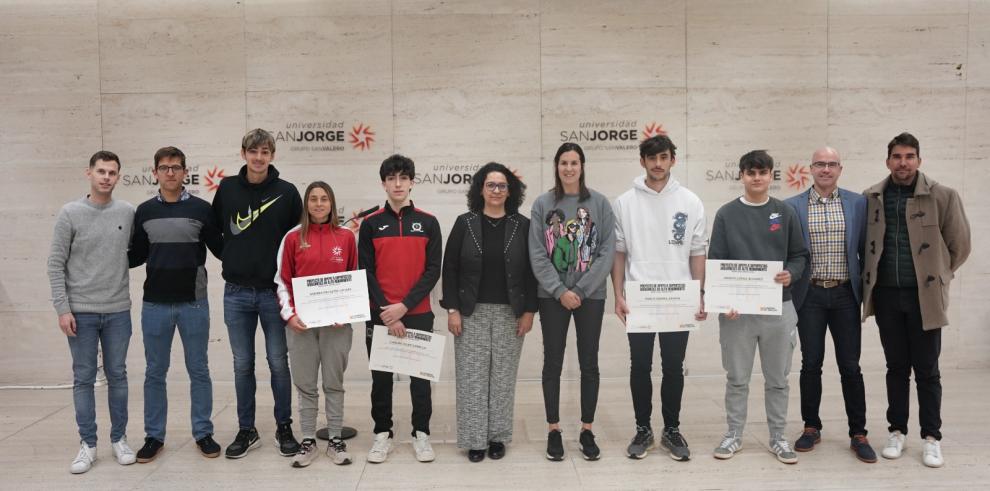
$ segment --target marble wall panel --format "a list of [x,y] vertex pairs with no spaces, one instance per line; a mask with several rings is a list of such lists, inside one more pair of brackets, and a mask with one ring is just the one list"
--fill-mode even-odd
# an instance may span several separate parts
[[247,122],[249,128],[260,127],[271,131],[276,139],[278,161],[284,164],[328,164],[365,167],[373,165],[376,170],[383,159],[394,152],[393,141],[392,97],[388,89],[381,88],[355,93],[343,88],[330,91],[249,92],[247,96]]
[[687,155],[686,124],[686,111],[687,95],[685,90],[676,88],[624,89],[566,89],[544,90],[542,97],[542,154],[544,161],[552,161],[558,147],[565,142],[573,142],[581,145],[589,162],[604,159],[618,161],[639,162],[638,144],[653,133],[661,126],[678,147],[678,155]]
[[776,161],[775,182],[771,186],[770,194],[788,196],[806,188],[810,183],[810,176],[806,167],[809,154],[824,143],[826,134],[825,101],[825,89],[692,89],[688,95],[688,159],[691,163],[688,173],[688,182],[695,192],[707,199],[718,201],[727,200],[742,194],[742,186],[735,178],[738,174],[738,160],[747,151],[765,148]]
[[685,87],[685,2],[681,0],[600,2],[585,0],[579,2],[555,0],[542,3],[541,27],[542,85],[544,89],[593,87],[604,88],[633,87],[647,88],[666,87]]
[[834,147],[841,148],[846,159],[886,159],[886,144],[895,136],[904,131],[908,131],[918,138],[922,147],[922,158],[932,160],[962,160],[965,156],[965,109],[966,90],[962,88],[887,88],[883,89],[833,89],[829,90],[828,140]]
[[0,107],[4,108],[0,114],[0,146],[4,150],[0,155],[0,166],[13,165],[31,165],[38,162],[53,161],[86,160],[101,147],[101,111],[99,93],[95,92],[85,94],[73,93],[25,94],[0,92]]
[[976,87],[967,88],[965,96],[965,159],[990,161],[990,86],[975,88]]
[[245,27],[245,44],[247,79],[247,91],[335,90],[348,92],[354,97],[360,97],[369,92],[375,93],[392,88],[392,72],[390,17],[383,15],[340,15],[326,16],[304,15],[286,16],[279,11],[254,13],[253,9],[249,9]]
[[198,17],[112,18],[100,18],[100,60],[101,89],[103,93],[142,93],[200,91],[242,91],[245,87],[245,62],[244,23],[241,17]]
[[779,1],[758,1],[706,0],[687,2],[687,86],[692,87],[716,88],[737,87],[825,87],[827,60],[826,32],[827,22],[827,2],[823,0]]
[[828,76],[829,86],[838,88],[889,87],[959,87],[965,84],[968,20],[965,10],[953,15],[950,8],[937,14],[914,15],[911,8],[892,7],[882,3],[858,2],[861,6],[870,4],[870,11],[858,13],[843,13],[842,9],[830,10],[829,23],[829,53]]
[[422,14],[427,15],[468,14],[536,14],[546,7],[530,0],[504,0],[497,2],[485,0],[405,0],[397,2],[392,2],[392,10],[394,15],[409,15]]
[[[987,301],[986,286],[990,281],[990,273],[968,273],[953,284],[960,283],[958,287],[961,292],[961,298],[955,301],[959,313],[955,324],[951,324],[947,330],[955,330],[960,341],[950,357],[943,355],[943,359],[948,358],[955,361],[956,365],[962,368],[985,368],[990,366],[990,359],[985,355],[990,349],[990,330],[986,329],[987,320],[990,316],[990,305]],[[985,244],[986,236],[985,231],[982,235]],[[968,264],[962,268],[969,268]]]
[[98,0],[100,20],[143,19],[143,20],[168,18],[181,19],[212,18],[244,18],[244,1],[236,0],[170,0],[166,2],[149,2],[142,0]]
[[211,184],[217,184],[221,172],[225,175],[235,175],[241,166],[240,141],[245,132],[244,121],[244,93],[221,93],[114,94],[104,95],[104,145],[119,155],[123,166],[117,192],[120,197],[138,203],[156,192],[157,186],[151,175],[154,153],[163,146],[176,146],[186,154],[190,180],[189,189],[209,200],[212,192]]
[[484,16],[472,15],[418,15],[394,17],[394,58],[395,150],[412,156],[421,155],[445,156],[459,160],[524,160],[540,154],[538,19],[533,16],[507,15]]
[[248,22],[262,22],[266,19],[272,19],[291,16],[302,17],[357,16],[368,15],[373,16],[390,15],[391,8],[391,0],[335,0],[331,1],[317,0],[246,0],[245,5],[245,17]]
[[0,85],[5,93],[37,93],[44,92],[93,94],[99,92],[99,47],[96,30],[96,1],[84,2],[49,2],[44,10],[30,7],[28,2],[5,2],[0,5],[0,44],[15,48],[0,50]]
[[990,2],[983,0],[972,1],[969,16],[969,40],[967,54],[966,83],[967,87],[977,87],[986,88],[990,87]]

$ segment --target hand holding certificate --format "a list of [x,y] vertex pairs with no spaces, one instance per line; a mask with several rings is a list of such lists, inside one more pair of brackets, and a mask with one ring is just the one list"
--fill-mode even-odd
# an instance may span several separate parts
[[389,335],[387,326],[375,325],[369,359],[369,369],[373,370],[400,373],[437,382],[442,365],[446,336],[412,329],[406,329],[406,337],[401,337]]
[[367,277],[364,269],[339,273],[292,278],[293,296],[296,313],[306,326],[310,328],[370,320],[370,308],[368,298]]
[[706,311],[725,313],[734,310],[741,314],[770,315],[782,315],[782,284],[775,281],[775,276],[783,270],[783,261],[740,261],[706,260]]
[[696,280],[683,281],[625,282],[625,297],[629,312],[626,316],[626,333],[687,331],[697,330],[700,324],[695,318],[695,314],[700,308],[700,282]]

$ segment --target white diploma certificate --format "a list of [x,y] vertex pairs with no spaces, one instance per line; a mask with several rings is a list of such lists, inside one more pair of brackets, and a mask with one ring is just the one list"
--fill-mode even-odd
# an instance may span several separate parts
[[778,316],[782,314],[782,285],[774,281],[774,275],[784,270],[782,261],[740,261],[706,260],[706,292],[705,303],[707,312],[726,313],[733,309],[741,314],[770,315]]
[[296,313],[307,327],[312,328],[337,324],[345,324],[370,320],[370,309],[366,270],[357,270],[338,273],[292,278],[293,296]]
[[374,370],[405,374],[414,377],[426,379],[438,383],[443,360],[446,336],[418,330],[406,329],[406,336],[402,338],[389,335],[387,327],[375,324],[369,360],[369,369]]
[[684,331],[698,330],[699,324],[694,317],[700,306],[700,283],[697,279],[685,281],[659,281],[645,282],[627,281],[624,286],[626,303],[629,309],[626,319],[626,333],[636,333]]

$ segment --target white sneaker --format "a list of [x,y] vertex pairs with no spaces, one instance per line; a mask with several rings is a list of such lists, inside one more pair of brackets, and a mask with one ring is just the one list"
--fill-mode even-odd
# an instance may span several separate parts
[[393,447],[393,440],[387,432],[376,433],[373,445],[368,454],[367,461],[371,463],[382,463],[386,461],[389,453]]
[[940,442],[931,437],[927,437],[923,443],[923,462],[925,466],[936,468],[942,467],[944,463],[940,447]]
[[84,441],[81,446],[78,454],[70,466],[70,472],[74,474],[79,474],[84,473],[90,470],[97,457],[95,447],[89,447]]
[[130,465],[136,463],[136,454],[129,446],[126,440],[126,436],[123,436],[118,442],[112,443],[112,454],[120,465]]
[[291,466],[295,468],[303,468],[309,466],[316,458],[318,456],[319,450],[315,439],[308,438],[304,438],[297,453],[293,457]]
[[412,443],[415,451],[416,459],[420,462],[432,462],[436,457],[429,440],[429,435],[418,430]]
[[901,456],[905,445],[905,436],[899,431],[895,430],[889,434],[888,440],[886,445],[882,451],[882,457],[889,459],[896,459]]

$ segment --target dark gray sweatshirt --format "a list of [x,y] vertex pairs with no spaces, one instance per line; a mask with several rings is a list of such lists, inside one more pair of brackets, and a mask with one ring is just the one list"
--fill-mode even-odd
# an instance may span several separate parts
[[[767,203],[757,206],[746,204],[737,198],[719,208],[715,218],[708,253],[708,260],[738,260],[783,261],[785,269],[791,273],[792,282],[800,278],[809,262],[809,253],[804,243],[800,222],[794,209],[780,200],[771,197]],[[790,287],[784,287],[782,300],[787,301],[791,299]]]

